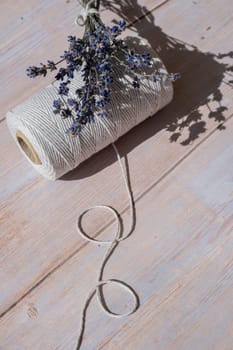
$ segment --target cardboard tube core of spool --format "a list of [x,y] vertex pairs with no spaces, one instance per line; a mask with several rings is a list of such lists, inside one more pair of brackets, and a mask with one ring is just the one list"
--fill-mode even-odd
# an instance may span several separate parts
[[17,130],[16,134],[17,140],[21,148],[28,158],[35,164],[42,164],[38,154],[31,143],[28,139],[21,131]]

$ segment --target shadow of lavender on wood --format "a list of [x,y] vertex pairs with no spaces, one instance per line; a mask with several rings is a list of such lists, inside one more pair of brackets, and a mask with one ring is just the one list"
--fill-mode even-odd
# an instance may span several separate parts
[[[119,150],[122,155],[126,155],[134,148],[138,145],[162,130],[166,130],[170,134],[169,139],[171,143],[179,143],[184,146],[191,144],[207,131],[206,122],[201,108],[205,107],[209,110],[208,114],[208,118],[213,119],[220,131],[225,129],[223,123],[225,120],[224,112],[228,109],[223,103],[223,95],[220,89],[225,77],[233,73],[233,65],[230,64],[233,58],[233,52],[215,54],[208,52],[202,52],[196,47],[166,34],[160,27],[155,25],[156,19],[153,14],[145,6],[141,6],[138,1],[132,0],[123,0],[118,2],[111,0],[102,0],[102,4],[103,8],[109,10],[130,23],[130,29],[136,32],[138,37],[146,39],[151,46],[158,54],[166,66],[169,72],[181,72],[181,79],[175,83],[175,91],[174,100],[163,110],[157,113],[156,118],[150,118],[132,130],[127,134],[127,138],[122,137],[118,143]],[[73,180],[80,178],[87,177],[97,172],[116,161],[111,149],[108,148],[88,159],[76,169],[67,174],[62,177],[63,180]],[[233,78],[227,82],[230,86],[233,82]],[[210,106],[214,103],[215,107],[214,109]],[[104,151],[105,157],[101,156]],[[137,20],[142,17],[141,21]]]

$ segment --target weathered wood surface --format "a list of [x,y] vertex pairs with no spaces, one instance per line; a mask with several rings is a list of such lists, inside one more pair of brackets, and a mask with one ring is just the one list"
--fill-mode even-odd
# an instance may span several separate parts
[[[152,348],[161,349],[231,349],[233,335],[231,325],[233,320],[232,279],[233,269],[232,251],[233,245],[233,218],[232,183],[233,169],[229,167],[233,160],[232,130],[233,122],[232,117],[226,125],[227,129],[224,134],[217,130],[196,150],[162,181],[150,189],[137,204],[138,217],[137,229],[132,237],[123,243],[113,256],[106,270],[106,278],[114,277],[126,281],[136,288],[141,299],[141,306],[138,312],[129,318],[122,320],[110,319],[102,314],[96,303],[90,308],[85,339],[85,349],[117,349],[122,348],[133,349]],[[92,288],[96,275],[96,268],[101,261],[105,248],[97,248],[89,244],[77,253],[66,263],[51,275],[2,318],[0,325],[2,342],[2,349],[74,349],[77,335],[80,311],[87,292]],[[114,293],[107,296],[114,310],[119,310],[122,294]]]
[[[232,119],[232,56],[231,39],[233,30],[232,1],[185,1],[171,0],[158,7],[163,1],[142,1],[134,6],[134,12],[125,11],[124,16],[129,17],[132,34],[138,33],[157,49],[170,71],[182,71],[182,80],[177,83],[174,102],[155,117],[147,121],[117,142],[121,154],[128,156],[132,186],[137,203],[137,228],[131,239],[123,244],[112,258],[107,270],[108,277],[118,277],[133,285],[141,297],[142,306],[136,314],[126,320],[112,320],[105,317],[95,304],[90,309],[84,345],[86,349],[116,349],[120,348],[141,349],[232,349],[232,256]],[[15,147],[4,121],[0,124],[1,164],[1,178],[0,305],[2,316],[0,327],[0,349],[73,349],[76,341],[80,311],[86,292],[93,286],[97,269],[105,250],[85,243],[78,236],[75,229],[76,216],[86,207],[95,204],[107,203],[126,213],[128,204],[119,169],[110,147],[90,159],[62,180],[52,183],[41,178],[30,166]],[[44,81],[30,81],[24,78],[22,66],[39,61],[49,53],[51,58],[58,56],[65,44],[64,24],[67,31],[73,32],[74,2],[52,1],[29,2],[25,0],[14,5],[6,1],[2,3],[1,24],[9,34],[8,40],[1,38],[1,77],[5,84],[1,97],[4,112],[43,85]],[[110,219],[95,215],[86,227],[92,232],[111,231]],[[103,15],[108,21],[116,15],[103,10]],[[115,307],[120,304],[120,297],[113,293]],[[150,14],[143,18],[141,14],[151,10]],[[230,119],[223,127],[224,118]],[[187,46],[185,41],[197,47]]]

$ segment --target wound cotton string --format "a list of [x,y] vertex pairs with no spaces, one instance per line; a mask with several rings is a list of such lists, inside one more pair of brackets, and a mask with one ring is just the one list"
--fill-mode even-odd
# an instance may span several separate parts
[[[59,97],[58,90],[58,83],[54,82],[34,95],[24,102],[17,106],[7,114],[7,123],[12,135],[20,149],[35,169],[44,176],[49,179],[55,180],[76,167],[86,159],[107,146],[134,127],[150,116],[152,116],[171,101],[173,96],[173,88],[171,80],[167,78],[167,72],[161,60],[157,57],[156,53],[143,42],[136,38],[131,37],[124,40],[127,44],[142,52],[145,50],[151,53],[155,67],[161,74],[161,79],[156,81],[149,78],[144,79],[139,89],[135,90],[132,86],[132,74],[124,72],[121,66],[114,62],[114,81],[111,87],[111,101],[108,108],[110,116],[106,118],[95,116],[95,122],[85,125],[80,135],[72,138],[65,133],[70,124],[69,119],[64,119],[53,112],[53,101]],[[70,88],[70,96],[74,95],[77,89],[82,87],[83,81],[80,73],[77,73],[72,81]],[[145,72],[149,73],[155,68],[146,68]],[[107,129],[111,132],[112,138],[107,131]]]

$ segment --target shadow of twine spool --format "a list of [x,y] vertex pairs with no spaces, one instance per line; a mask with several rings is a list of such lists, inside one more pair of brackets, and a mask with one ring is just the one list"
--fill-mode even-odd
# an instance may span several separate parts
[[33,163],[38,165],[42,163],[40,159],[38,154],[31,143],[25,135],[19,130],[17,130],[16,135],[17,140],[22,150],[26,155]]

